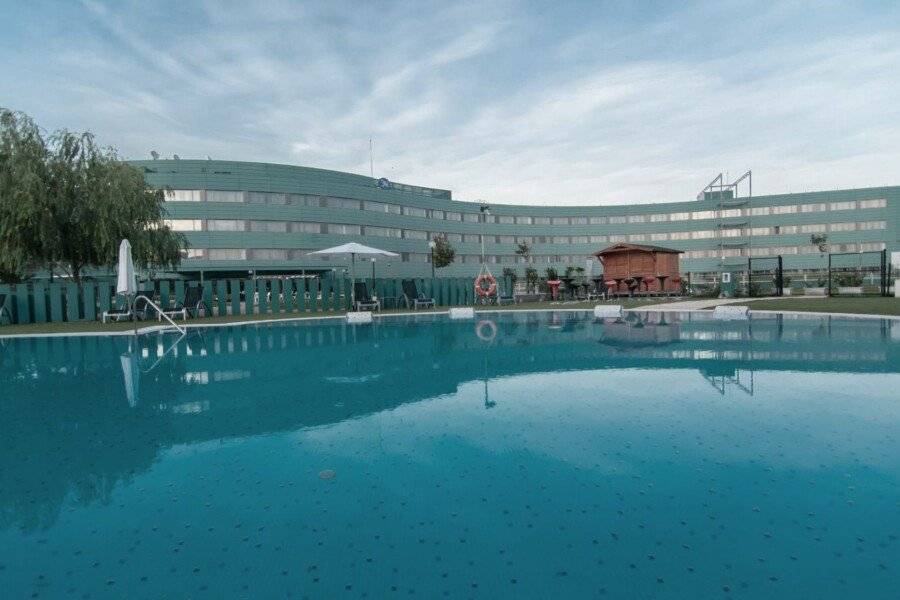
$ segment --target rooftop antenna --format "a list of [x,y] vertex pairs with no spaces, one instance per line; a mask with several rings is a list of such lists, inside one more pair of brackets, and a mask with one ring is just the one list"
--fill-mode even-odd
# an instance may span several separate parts
[[150,154],[153,160],[157,160],[159,157],[159,155],[157,151],[151,149]]
[[370,175],[373,179],[374,177],[374,173],[373,150],[373,140],[370,136],[369,140],[370,160]]
[[174,161],[175,160],[180,160],[180,158],[177,154],[173,154]]

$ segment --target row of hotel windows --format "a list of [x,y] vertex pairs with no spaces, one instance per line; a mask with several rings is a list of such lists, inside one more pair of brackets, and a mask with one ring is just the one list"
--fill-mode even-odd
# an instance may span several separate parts
[[236,191],[194,190],[174,190],[167,193],[167,200],[183,202],[219,202],[301,206],[350,210],[361,210],[434,219],[478,223],[486,222],[504,224],[533,225],[577,225],[647,223],[803,213],[884,208],[887,204],[885,199],[751,207],[714,210],[633,215],[595,216],[562,216],[556,217],[534,216],[486,215],[479,212],[460,212],[404,206],[380,202],[355,200],[327,196]]
[[347,224],[284,221],[200,219],[176,219],[164,221],[175,231],[188,232],[202,231],[219,232],[238,232],[297,233],[376,236],[403,239],[428,240],[444,234],[450,242],[480,243],[483,236],[486,243],[513,244],[517,243],[540,244],[574,244],[689,240],[742,237],[747,235],[760,236],[875,230],[886,229],[886,221],[870,221],[743,228],[725,228],[717,230],[707,230],[619,235],[534,236],[490,235],[430,232],[418,230]]
[[[333,256],[308,256],[312,249],[209,249],[191,248],[186,250],[184,256],[189,259],[224,260],[318,260],[334,262]],[[688,251],[683,253],[683,257],[689,259],[752,256],[769,256],[807,254],[822,254],[817,246],[804,245],[796,246],[733,248]],[[586,260],[594,260],[588,255],[533,255],[529,260],[517,255],[485,255],[485,262],[493,264],[547,264],[563,263],[580,264]],[[860,252],[879,251],[885,249],[885,244],[880,242],[866,243],[830,244],[829,252]],[[402,252],[399,258],[400,262],[430,263],[430,255],[425,253]],[[457,255],[457,262],[465,264],[481,264],[481,256],[473,254]]]

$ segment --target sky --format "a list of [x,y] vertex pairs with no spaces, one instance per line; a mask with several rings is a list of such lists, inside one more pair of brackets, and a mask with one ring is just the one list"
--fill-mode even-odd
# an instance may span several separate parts
[[0,0],[0,106],[29,113],[44,129],[90,130],[126,158],[145,159],[155,149],[161,156],[275,162],[370,174],[370,137],[375,176],[410,184],[449,189],[461,200],[542,205],[598,205],[690,200],[720,171],[733,179],[752,168],[754,195],[900,184],[900,2],[762,2],[722,0],[713,2],[375,2],[203,1]]

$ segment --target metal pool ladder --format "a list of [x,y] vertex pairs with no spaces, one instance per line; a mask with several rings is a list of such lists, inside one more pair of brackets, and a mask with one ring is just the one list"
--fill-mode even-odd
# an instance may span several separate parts
[[[161,308],[145,295],[139,295],[134,298],[134,302],[136,303],[138,299],[142,299],[156,311],[161,318],[163,318],[175,329],[183,336],[187,333],[184,327],[180,326],[166,314],[161,309]],[[135,332],[137,332],[137,321],[135,321]]]

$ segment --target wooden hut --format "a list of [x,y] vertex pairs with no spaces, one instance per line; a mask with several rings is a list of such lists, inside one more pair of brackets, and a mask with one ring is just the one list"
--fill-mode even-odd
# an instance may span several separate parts
[[623,243],[618,243],[594,253],[603,266],[603,277],[609,293],[665,293],[681,291],[681,280],[679,264],[679,255],[682,251],[658,246]]

